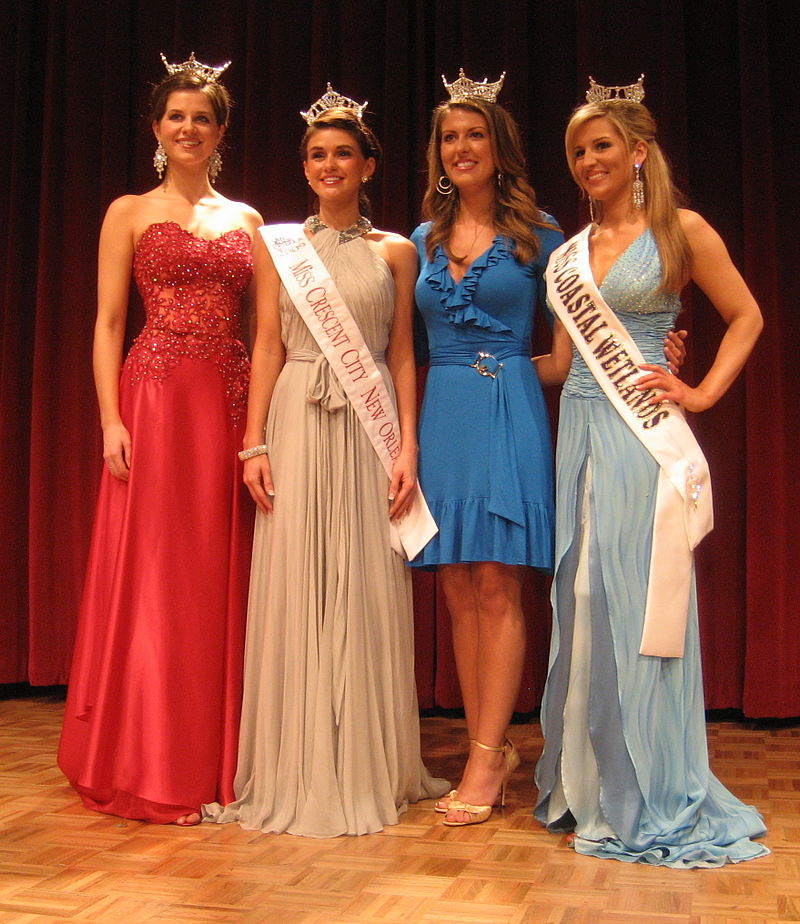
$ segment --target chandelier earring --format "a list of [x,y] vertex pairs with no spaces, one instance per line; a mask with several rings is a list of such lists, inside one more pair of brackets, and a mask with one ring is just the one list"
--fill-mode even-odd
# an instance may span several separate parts
[[160,180],[162,180],[164,172],[167,166],[167,157],[161,141],[159,139],[153,158],[153,164]]
[[632,199],[634,209],[641,210],[645,203],[644,184],[640,174],[641,168],[641,163],[635,163],[635,177],[632,188]]
[[222,168],[222,158],[217,147],[216,147],[210,156],[208,164],[208,175],[212,184],[214,184]]
[[446,175],[442,175],[438,180],[436,186],[437,191],[442,195],[447,196],[453,193],[453,183]]

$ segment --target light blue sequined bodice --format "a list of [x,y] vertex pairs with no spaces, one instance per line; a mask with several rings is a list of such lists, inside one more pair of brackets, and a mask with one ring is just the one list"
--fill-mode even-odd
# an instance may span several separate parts
[[[648,362],[664,364],[663,341],[681,308],[679,294],[658,291],[661,278],[661,262],[653,235],[648,229],[630,245],[610,268],[600,289],[602,296],[622,322]],[[604,396],[594,377],[573,346],[573,361],[563,392],[566,396],[592,398]]]

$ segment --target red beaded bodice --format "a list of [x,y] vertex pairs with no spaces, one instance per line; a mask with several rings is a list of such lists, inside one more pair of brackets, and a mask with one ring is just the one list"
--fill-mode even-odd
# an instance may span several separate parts
[[148,378],[162,381],[185,357],[215,361],[224,382],[232,415],[237,419],[244,414],[250,363],[241,337],[240,300],[252,276],[251,240],[243,229],[231,230],[214,239],[198,238],[173,221],[151,224],[141,236],[134,255],[133,274],[145,306],[146,323],[132,345],[125,364],[134,383]]

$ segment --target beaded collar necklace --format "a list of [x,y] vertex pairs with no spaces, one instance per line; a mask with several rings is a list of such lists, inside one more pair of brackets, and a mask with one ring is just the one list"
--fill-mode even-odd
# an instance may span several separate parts
[[[371,232],[374,227],[367,217],[361,216],[356,222],[347,228],[338,232],[338,242],[342,244]],[[330,228],[320,219],[319,215],[312,215],[307,218],[303,226],[314,234],[321,230]]]

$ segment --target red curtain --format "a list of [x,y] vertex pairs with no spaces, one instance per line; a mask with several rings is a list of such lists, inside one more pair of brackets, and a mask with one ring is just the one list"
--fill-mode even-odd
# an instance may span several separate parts
[[[409,0],[271,3],[263,0],[116,0],[53,0],[39,4],[1,4],[0,22],[6,46],[4,170],[0,171],[0,529],[0,682],[66,683],[100,464],[100,442],[90,364],[98,230],[104,210],[113,197],[152,186],[152,137],[144,119],[149,84],[160,78],[159,51],[181,61],[192,50],[211,63],[234,59],[225,80],[237,101],[219,189],[251,203],[270,221],[301,219],[310,205],[295,149],[303,127],[297,115],[330,81],[344,93],[370,101],[371,122],[384,143],[387,158],[372,191],[379,224],[408,234],[418,220],[430,110],[443,94],[439,74],[508,75],[502,98],[522,125],[531,173],[542,203],[572,233],[586,219],[563,160],[562,127],[591,75],[603,83],[629,82],[645,71],[647,95],[680,183],[694,206],[720,231],[763,308],[766,328],[745,374],[721,404],[692,422],[709,457],[715,481],[716,529],[699,550],[698,563],[707,706],[742,709],[749,717],[800,715],[800,642],[793,627],[799,603],[798,486],[791,474],[790,441],[798,431],[794,346],[800,337],[800,315],[793,285],[798,274],[800,181],[792,159],[797,146],[796,14],[792,3],[718,0],[693,5],[661,0],[504,0]],[[415,576],[418,685],[422,706],[459,706],[445,606],[431,574]],[[549,621],[547,578],[532,574],[525,597],[530,619],[530,656],[518,710],[530,711],[539,705],[546,667]],[[699,294],[688,294],[686,322],[692,332],[688,376],[700,376],[712,358],[722,327],[713,310]],[[142,321],[134,305],[129,330]]]

